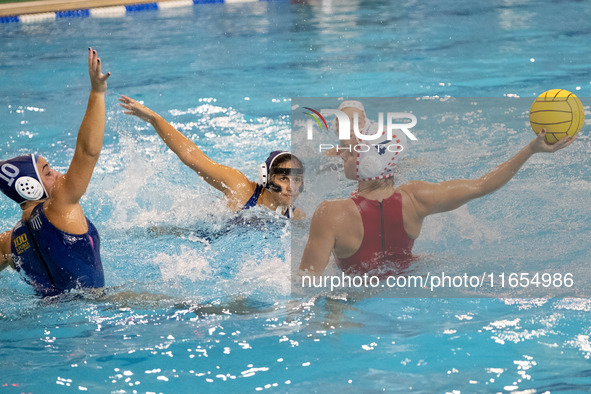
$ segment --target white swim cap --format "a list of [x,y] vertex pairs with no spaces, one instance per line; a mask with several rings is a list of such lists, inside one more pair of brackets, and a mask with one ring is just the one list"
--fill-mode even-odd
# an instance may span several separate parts
[[348,100],[343,102],[339,105],[338,109],[339,111],[345,108],[354,108],[359,110],[363,113],[364,117],[366,115],[365,110],[363,105],[360,101]]
[[[361,112],[365,119],[365,126],[361,123],[360,128],[367,127],[369,121],[366,114],[363,104],[359,101],[349,100],[345,100],[338,106],[338,110],[341,111],[346,108],[353,108],[357,109]],[[332,130],[336,134],[338,134],[337,125],[337,120],[336,118],[332,120],[331,119],[329,129]]]
[[[402,158],[407,145],[405,134],[399,130],[394,130],[391,141],[387,139],[387,135],[385,131],[376,139],[371,140],[360,138],[356,147],[357,157],[357,180],[371,180],[384,179],[393,176],[393,171],[396,165]],[[362,133],[369,136],[378,133],[378,124],[372,122]]]

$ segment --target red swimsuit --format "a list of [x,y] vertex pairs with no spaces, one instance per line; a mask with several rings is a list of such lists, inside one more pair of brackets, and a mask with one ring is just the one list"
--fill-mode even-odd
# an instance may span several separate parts
[[360,248],[351,256],[347,258],[335,258],[338,267],[348,275],[357,275],[376,270],[375,274],[388,275],[398,274],[408,268],[412,262],[412,249],[414,242],[406,233],[403,226],[402,207],[402,199],[400,193],[396,193],[381,202],[367,199],[361,196],[356,196],[352,198],[360,212],[362,219],[364,231],[364,236]]

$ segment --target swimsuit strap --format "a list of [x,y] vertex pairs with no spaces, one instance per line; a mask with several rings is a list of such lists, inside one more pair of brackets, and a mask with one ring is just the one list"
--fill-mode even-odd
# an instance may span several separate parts
[[[246,210],[256,206],[259,198],[262,192],[264,187],[262,185],[258,184],[255,190],[252,195],[242,208],[242,210]],[[283,212],[283,216],[287,218],[291,218],[295,209],[295,207],[291,206],[290,205],[284,214]]]
[[295,209],[295,207],[291,205],[287,208],[287,209],[283,216],[289,219],[290,219],[292,214]]
[[249,209],[257,205],[258,200],[263,189],[263,186],[259,184],[258,183],[254,192],[247,202],[245,204],[242,209],[243,210]]

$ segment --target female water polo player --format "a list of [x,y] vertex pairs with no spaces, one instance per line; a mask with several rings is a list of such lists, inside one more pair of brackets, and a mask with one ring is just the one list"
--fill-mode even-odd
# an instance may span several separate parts
[[0,270],[9,266],[23,272],[26,279],[39,294],[46,296],[77,288],[100,288],[104,286],[104,277],[99,248],[99,236],[95,227],[85,216],[79,202],[87,188],[102,148],[105,123],[104,93],[107,87],[106,79],[111,75],[101,73],[101,63],[95,51],[89,48],[88,63],[91,88],[87,109],[78,133],[75,153],[67,172],[63,175],[52,169],[44,158],[34,154],[22,155],[0,162],[0,188],[3,193],[19,204],[22,210],[22,218],[13,229],[0,235]]
[[[364,141],[358,141],[351,133],[351,139],[343,142],[339,153],[344,162],[345,177],[358,181],[358,192],[351,198],[324,201],[317,208],[312,219],[309,237],[300,265],[300,273],[318,275],[323,273],[329,261],[330,253],[334,253],[336,265],[346,274],[357,275],[372,271],[378,274],[389,275],[402,273],[411,264],[413,243],[420,233],[424,218],[429,215],[453,210],[474,199],[491,193],[506,184],[532,155],[539,152],[554,152],[571,144],[574,139],[570,136],[551,146],[544,141],[545,133],[544,129],[540,134],[513,157],[478,179],[470,180],[455,180],[438,183],[414,181],[395,187],[393,177],[393,168],[400,155],[396,155],[398,143],[404,146],[404,134],[393,136],[394,140],[386,141],[384,136],[371,142],[377,146],[366,152],[358,153],[348,148]],[[362,108],[348,108],[352,111],[364,112]]]
[[168,147],[179,157],[182,162],[193,170],[209,184],[215,188],[223,192],[227,199],[229,208],[235,211],[252,208],[257,205],[263,205],[289,218],[300,219],[305,217],[304,212],[292,206],[294,202],[303,189],[303,167],[300,160],[289,152],[281,151],[271,152],[266,161],[259,167],[259,183],[248,180],[244,174],[237,170],[220,164],[210,159],[189,139],[177,130],[159,115],[135,100],[125,96],[120,96],[121,106],[126,109],[125,114],[134,115],[151,124]]

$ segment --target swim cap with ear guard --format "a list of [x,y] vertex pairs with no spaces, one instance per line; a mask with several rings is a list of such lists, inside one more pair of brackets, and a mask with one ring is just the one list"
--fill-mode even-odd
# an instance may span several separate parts
[[[384,179],[393,176],[393,171],[396,165],[403,156],[407,145],[405,134],[399,130],[393,130],[392,139],[387,139],[387,134],[385,130],[377,139],[372,140],[360,138],[355,148],[357,155],[357,180],[371,180]],[[363,134],[369,136],[378,133],[378,124],[372,122],[369,126],[362,131]]]
[[19,156],[6,160],[0,162],[0,190],[10,198],[19,204],[22,204],[28,201],[34,201],[43,199],[49,197],[42,183],[41,178],[36,165],[38,156],[31,154]]
[[[265,162],[259,166],[259,184],[272,191],[277,192],[281,192],[281,186],[277,185],[271,181],[271,176],[275,174],[292,175],[303,175],[303,168],[273,168],[274,163],[279,157],[287,155],[294,158],[299,162],[302,162],[294,155],[288,151],[278,151],[280,150],[271,152]],[[300,192],[303,192],[303,181],[300,187]]]

